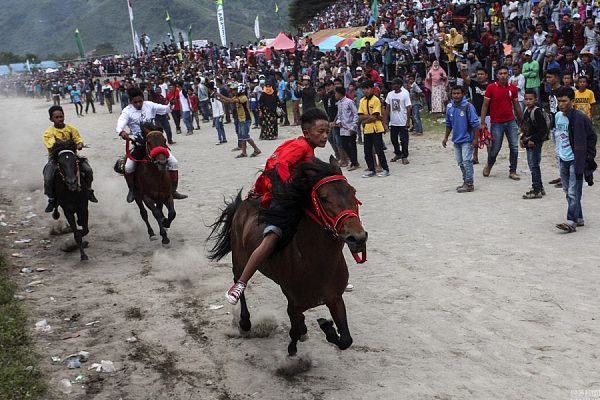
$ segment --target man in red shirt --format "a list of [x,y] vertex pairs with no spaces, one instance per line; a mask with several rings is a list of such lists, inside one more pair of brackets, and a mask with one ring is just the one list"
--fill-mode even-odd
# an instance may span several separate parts
[[515,85],[508,83],[509,74],[507,66],[500,66],[497,71],[497,81],[487,86],[484,96],[484,101],[481,109],[480,130],[486,130],[485,120],[488,110],[490,111],[491,131],[493,138],[492,144],[488,154],[488,160],[483,170],[483,176],[488,177],[495,162],[498,154],[501,149],[504,135],[506,136],[509,143],[510,157],[509,179],[520,180],[520,176],[517,174],[518,150],[518,128],[513,110],[514,109],[520,122],[524,119],[521,108],[518,101],[518,90]]
[[[280,145],[268,159],[263,172],[256,181],[253,191],[255,196],[263,196],[262,207],[267,208],[277,207],[272,200],[272,186],[270,178],[266,173],[276,170],[279,177],[284,182],[288,180],[293,173],[297,165],[305,161],[310,161],[314,156],[314,148],[319,147],[326,147],[329,129],[329,122],[327,114],[319,109],[313,108],[304,111],[301,117],[301,124],[303,136],[297,139],[291,139]],[[229,303],[236,304],[247,285],[249,280],[257,270],[260,265],[275,249],[279,240],[283,233],[280,227],[268,224],[263,231],[263,239],[261,243],[253,252],[249,258],[239,279],[226,293],[226,297]]]

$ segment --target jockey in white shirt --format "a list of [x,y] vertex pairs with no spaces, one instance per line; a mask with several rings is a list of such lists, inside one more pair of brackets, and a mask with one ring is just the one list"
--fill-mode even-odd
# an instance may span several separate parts
[[[149,122],[153,121],[156,115],[164,115],[172,111],[172,105],[163,105],[148,101],[143,101],[143,94],[141,90],[137,88],[129,88],[128,92],[130,103],[122,112],[117,122],[116,133],[124,139],[129,138],[125,128],[128,127],[132,133],[132,141],[136,143],[131,153],[132,158],[137,159],[143,159],[146,155],[145,136],[141,129],[141,124],[145,122]],[[184,199],[188,196],[177,192],[178,180],[178,161],[170,150],[170,155],[167,161],[167,167],[171,176],[173,188],[173,199]],[[124,174],[129,190],[127,197],[127,202],[131,203],[134,199],[135,194],[134,181],[134,173],[137,163],[128,158],[126,159]]]

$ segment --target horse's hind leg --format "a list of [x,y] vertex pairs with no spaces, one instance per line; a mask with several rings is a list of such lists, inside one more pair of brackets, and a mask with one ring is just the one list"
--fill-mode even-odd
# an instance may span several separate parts
[[[325,333],[327,337],[327,340],[337,345],[341,350],[345,350],[352,344],[353,340],[350,334],[348,326],[345,304],[342,297],[340,296],[333,301],[326,304],[338,329],[339,338],[331,321],[322,322],[320,319],[319,324],[321,328]],[[334,335],[338,338],[337,342],[329,339]]]
[[239,326],[242,331],[246,332],[250,331],[251,327],[250,314],[247,305],[244,292],[242,294],[239,299],[241,308],[240,315]]
[[162,223],[163,215],[161,209],[150,200],[146,201],[145,199],[144,203],[151,211],[159,226],[159,232],[162,238],[162,242],[163,246],[169,245],[170,241],[167,236],[167,232]]
[[149,236],[151,240],[155,238],[155,234],[149,223],[148,218],[148,214],[146,209],[142,202],[136,199],[136,202],[139,208],[141,217],[146,225]]
[[82,236],[81,232],[78,228],[75,219],[75,215],[69,212],[65,212],[65,216],[71,228],[76,242],[79,248],[80,252],[80,258],[83,262],[88,259],[88,257],[85,252],[83,247]]
[[303,314],[303,310],[297,306],[290,304],[288,298],[288,306],[287,310],[291,325],[290,329],[289,334],[291,340],[288,346],[288,355],[291,356],[295,355],[297,352],[297,343],[306,332],[305,318]]

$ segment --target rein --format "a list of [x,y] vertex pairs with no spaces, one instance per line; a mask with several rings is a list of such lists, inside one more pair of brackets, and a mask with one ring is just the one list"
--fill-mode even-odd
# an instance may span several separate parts
[[138,160],[134,158],[133,157],[130,152],[130,145],[131,139],[127,138],[126,139],[126,155],[128,159],[134,162],[144,163],[148,163],[150,161],[146,159]]
[[146,154],[149,159],[145,159],[139,160],[132,157],[130,150],[130,145],[131,139],[127,138],[126,141],[126,155],[128,159],[134,162],[144,163],[148,163],[153,161],[156,156],[161,153],[165,154],[166,158],[169,158],[169,152],[167,148],[160,146],[150,150],[147,143],[146,146]]
[[[311,212],[310,210],[306,210],[306,214],[314,220],[318,224],[324,227],[326,230],[331,232],[336,238],[340,238],[339,234],[344,223],[347,219],[355,217],[360,221],[358,210],[358,207],[363,204],[355,197],[355,201],[357,206],[357,211],[351,210],[352,209],[343,210],[334,218],[330,217],[325,211],[322,203],[317,194],[317,190],[324,184],[334,181],[347,181],[346,177],[342,175],[333,175],[320,180],[312,187],[311,198],[315,213]],[[353,256],[357,263],[364,263],[367,259],[366,249],[359,257],[359,253],[352,253]]]

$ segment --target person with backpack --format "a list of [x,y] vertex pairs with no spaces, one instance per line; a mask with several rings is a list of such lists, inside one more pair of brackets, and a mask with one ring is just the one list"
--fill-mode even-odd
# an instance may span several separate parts
[[442,142],[442,146],[446,148],[449,135],[453,131],[452,141],[454,144],[455,158],[462,172],[463,184],[455,189],[458,193],[473,192],[474,188],[473,155],[474,148],[478,146],[479,130],[480,121],[474,106],[467,101],[465,96],[465,92],[462,86],[454,86],[451,92],[452,100],[448,105],[446,109],[446,129],[445,136]]
[[545,193],[543,186],[540,166],[542,154],[542,143],[549,138],[550,125],[551,123],[548,114],[542,109],[536,105],[537,101],[537,95],[535,90],[531,89],[526,89],[524,100],[526,106],[523,117],[523,122],[521,126],[522,134],[520,142],[522,148],[526,149],[528,164],[531,173],[532,183],[532,189],[522,196],[523,199],[540,199]]

